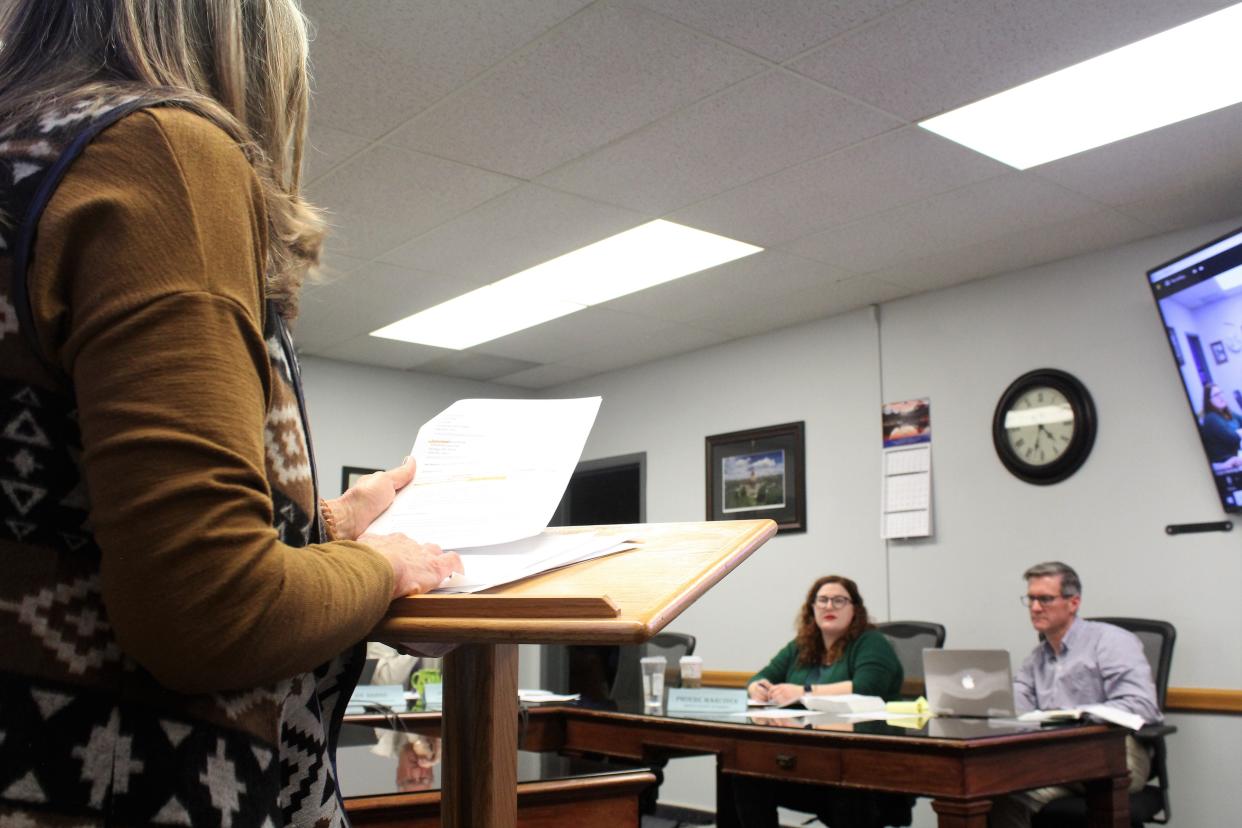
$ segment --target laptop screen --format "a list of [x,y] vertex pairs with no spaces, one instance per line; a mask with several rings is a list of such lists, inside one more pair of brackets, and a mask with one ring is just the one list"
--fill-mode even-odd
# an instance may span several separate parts
[[984,718],[997,717],[1013,717],[1015,713],[1009,654],[1003,650],[953,650],[928,648],[923,651],[926,689],[929,705],[935,715]]

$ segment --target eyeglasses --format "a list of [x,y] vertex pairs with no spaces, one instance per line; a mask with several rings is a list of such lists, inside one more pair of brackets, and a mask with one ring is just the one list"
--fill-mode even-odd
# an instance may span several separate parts
[[850,598],[846,596],[817,596],[813,603],[818,607],[825,608],[831,605],[835,609],[840,609],[852,603]]
[[1041,607],[1046,608],[1051,604],[1060,599],[1068,596],[1052,595],[1028,595],[1020,595],[1020,600],[1023,605],[1029,608],[1032,604],[1039,603]]

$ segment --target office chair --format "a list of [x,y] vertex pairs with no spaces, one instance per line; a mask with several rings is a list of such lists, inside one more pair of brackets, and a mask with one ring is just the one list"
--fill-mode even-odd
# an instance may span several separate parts
[[621,704],[642,699],[642,679],[639,659],[648,656],[663,656],[667,659],[666,686],[675,687],[680,685],[680,673],[679,660],[684,655],[693,655],[697,639],[691,634],[665,631],[657,634],[643,644],[621,646],[616,676],[610,694],[611,699]]
[[[1167,824],[1171,815],[1165,737],[1177,731],[1175,726],[1162,724],[1145,726],[1133,735],[1152,752],[1152,760],[1148,783],[1143,789],[1130,795],[1131,826],[1137,828],[1150,823]],[[1091,620],[1109,623],[1134,633],[1140,640],[1153,672],[1159,707],[1164,711],[1173,649],[1177,633],[1171,623],[1157,620],[1119,617],[1099,617]],[[1057,828],[1086,825],[1086,806],[1084,797],[1075,796],[1053,801],[1033,817],[1033,828]]]
[[876,624],[876,629],[883,633],[895,650],[904,672],[903,695],[913,698],[923,694],[922,685],[923,675],[923,648],[942,648],[946,637],[946,630],[943,625],[932,622],[910,621],[895,621]]
[[[665,680],[666,686],[673,687],[680,686],[680,658],[684,655],[693,655],[696,644],[696,637],[689,634],[665,631],[657,634],[643,644],[621,646],[616,675],[610,695],[611,700],[623,708],[635,704],[641,709],[643,692],[640,658],[648,656],[664,656],[667,661]],[[654,814],[658,803],[659,789],[663,781],[663,768],[666,764],[666,760],[653,759],[645,762],[656,778],[655,783],[644,790],[639,797],[640,814]]]

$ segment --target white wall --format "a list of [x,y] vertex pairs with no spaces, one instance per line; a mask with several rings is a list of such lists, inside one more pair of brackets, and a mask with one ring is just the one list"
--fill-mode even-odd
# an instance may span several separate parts
[[[671,625],[695,633],[708,669],[757,670],[791,634],[793,613],[812,578],[832,570],[856,577],[876,618],[934,619],[947,625],[950,646],[1004,647],[1017,656],[1030,649],[1034,639],[1020,604],[1021,571],[1032,562],[1056,558],[1071,562],[1085,579],[1084,612],[1169,618],[1179,629],[1172,686],[1242,688],[1242,552],[1237,533],[1168,537],[1165,524],[1222,519],[1220,507],[1144,277],[1146,269],[1231,229],[1223,223],[886,304],[876,312],[865,310],[550,389],[546,396],[604,395],[604,403],[583,459],[647,452],[647,515],[651,522],[703,519],[705,435],[796,420],[806,421],[808,532],[776,537]],[[339,477],[339,465],[382,465],[405,454],[417,424],[456,395],[478,394],[481,385],[309,360],[307,383],[321,465]],[[1097,444],[1085,467],[1064,483],[1042,488],[1023,484],[1003,470],[991,445],[990,428],[995,403],[1010,381],[1030,369],[1049,366],[1076,374],[1094,395],[1100,422]],[[885,543],[878,538],[880,404],[920,396],[932,398],[935,536],[927,541]],[[1177,715],[1172,720],[1184,730],[1170,741],[1177,827],[1233,824],[1232,794],[1242,762],[1242,717]],[[661,799],[708,809],[713,808],[712,763],[698,759],[672,762]],[[367,400],[367,429],[358,424],[358,400]],[[924,804],[916,824],[934,825]]]

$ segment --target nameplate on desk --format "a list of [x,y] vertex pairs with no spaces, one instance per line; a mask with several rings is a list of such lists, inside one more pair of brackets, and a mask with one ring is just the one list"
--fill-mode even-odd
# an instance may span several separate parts
[[407,708],[402,685],[358,685],[351,696],[347,705],[347,713],[375,712],[367,707],[376,707],[390,709],[396,711],[403,711]]
[[737,689],[703,688],[669,688],[666,709],[670,713],[710,713],[729,714],[747,711],[747,690]]
[[422,698],[425,709],[438,708],[442,707],[443,701],[443,684],[439,682],[434,683],[427,683],[422,686]]

